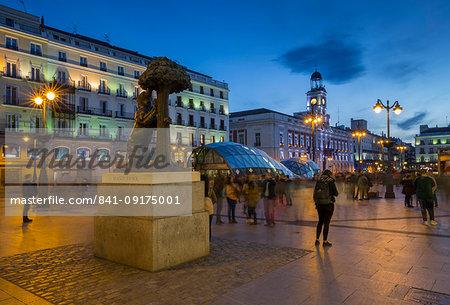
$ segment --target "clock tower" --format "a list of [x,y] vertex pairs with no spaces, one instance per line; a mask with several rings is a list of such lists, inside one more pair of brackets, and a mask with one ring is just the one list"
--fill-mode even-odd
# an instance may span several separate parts
[[327,92],[323,84],[322,76],[320,72],[316,70],[311,76],[310,81],[310,85],[311,89],[306,93],[307,97],[307,111],[312,112],[323,117],[326,117],[327,99]]

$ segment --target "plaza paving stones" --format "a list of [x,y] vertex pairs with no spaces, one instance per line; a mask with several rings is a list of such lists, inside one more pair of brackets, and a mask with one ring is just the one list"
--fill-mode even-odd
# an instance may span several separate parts
[[0,258],[0,277],[54,304],[188,304],[205,303],[227,292],[308,254],[310,251],[294,248],[273,246],[249,242],[214,238],[211,244],[211,255],[207,257],[164,271],[153,273],[121,265],[94,257],[92,243],[71,245]]

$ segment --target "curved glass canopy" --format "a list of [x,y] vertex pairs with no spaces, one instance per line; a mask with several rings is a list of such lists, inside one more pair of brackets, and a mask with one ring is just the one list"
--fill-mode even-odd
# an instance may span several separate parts
[[216,142],[195,149],[192,154],[193,160],[193,165],[195,170],[204,171],[213,170],[231,172],[235,175],[248,174],[254,174],[258,175],[268,173],[276,175],[283,174],[294,178],[295,174],[285,167],[285,166],[269,157],[264,151],[255,148],[232,142]]
[[281,161],[281,164],[285,165],[287,168],[296,174],[304,177],[313,178],[315,174],[319,173],[320,169],[313,161],[299,158],[289,158],[291,159],[286,159]]

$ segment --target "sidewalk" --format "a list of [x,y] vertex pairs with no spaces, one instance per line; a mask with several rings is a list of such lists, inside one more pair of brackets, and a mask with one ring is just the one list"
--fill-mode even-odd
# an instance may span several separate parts
[[[435,227],[421,225],[420,210],[404,208],[401,195],[391,202],[381,199],[359,202],[339,197],[329,236],[334,245],[328,249],[314,246],[316,214],[311,200],[311,189],[302,189],[296,193],[293,207],[278,208],[278,223],[273,229],[261,225],[247,226],[244,219],[238,218],[238,224],[213,225],[212,256],[173,269],[155,273],[150,273],[98,259],[92,256],[93,229],[91,217],[38,217],[31,223],[22,227],[19,217],[4,217],[3,210],[0,217],[0,278],[6,279],[36,295],[54,303],[146,304],[150,303],[171,304],[358,304],[431,304],[450,304],[450,230],[450,204],[442,201],[436,212],[439,225]],[[237,206],[237,213],[242,214],[242,206]],[[18,298],[12,291],[7,295]]]

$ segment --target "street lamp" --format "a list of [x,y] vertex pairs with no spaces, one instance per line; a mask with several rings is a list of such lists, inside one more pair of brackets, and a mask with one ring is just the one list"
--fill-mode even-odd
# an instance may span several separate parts
[[359,164],[362,164],[361,145],[361,137],[365,137],[366,136],[366,132],[362,131],[354,131],[356,132],[352,133],[352,137],[357,137],[358,139],[358,154],[359,160],[358,165],[358,171],[361,171],[360,165]]
[[388,149],[388,169],[386,179],[386,187],[385,198],[395,198],[395,194],[393,190],[393,178],[391,162],[391,149],[393,144],[390,140],[390,110],[392,109],[395,114],[398,115],[403,111],[403,109],[396,100],[391,106],[388,99],[385,106],[379,98],[373,108],[376,113],[380,113],[385,108],[387,112],[387,143],[384,144]]
[[399,149],[401,153],[400,158],[401,169],[405,168],[404,167],[403,158],[403,150],[407,150],[407,146],[397,146],[396,148],[398,151]]
[[313,144],[312,151],[313,160],[315,163],[315,125],[320,124],[322,120],[323,119],[319,116],[315,114],[312,114],[306,118],[304,122],[308,125],[309,124],[311,124],[312,128],[312,140]]
[[34,98],[34,103],[39,106],[43,105],[42,106],[43,112],[43,127],[45,130],[46,126],[46,115],[47,101],[53,102],[51,101],[55,100],[56,96],[55,92],[51,91],[47,91],[49,92],[43,92]]

